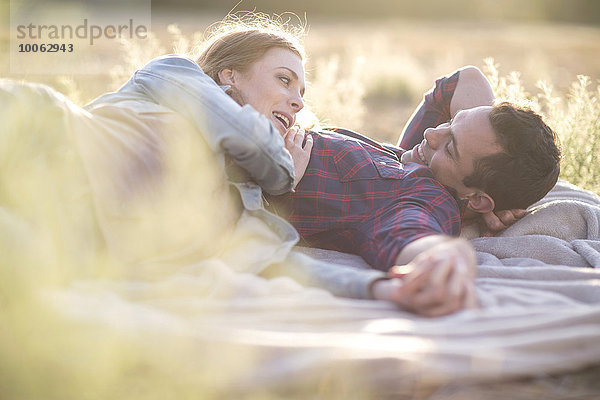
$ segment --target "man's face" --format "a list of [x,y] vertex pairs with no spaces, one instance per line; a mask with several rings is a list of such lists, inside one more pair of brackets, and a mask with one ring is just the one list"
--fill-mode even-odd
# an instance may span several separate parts
[[402,155],[402,163],[415,162],[430,167],[435,178],[441,183],[456,190],[459,197],[463,199],[474,192],[475,188],[466,187],[462,182],[464,178],[472,174],[474,170],[474,162],[483,157],[501,152],[502,148],[496,141],[496,137],[488,118],[492,107],[486,106],[479,107],[458,112],[450,122],[442,124],[435,128],[427,128],[424,133],[424,140],[413,148]]

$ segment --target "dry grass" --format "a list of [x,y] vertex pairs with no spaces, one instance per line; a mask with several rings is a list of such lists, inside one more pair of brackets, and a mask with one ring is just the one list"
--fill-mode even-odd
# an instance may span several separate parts
[[[514,98],[530,97],[560,134],[565,151],[562,175],[572,182],[598,192],[600,141],[600,94],[597,83],[600,72],[600,29],[569,26],[533,25],[475,25],[447,24],[443,27],[427,22],[397,21],[354,22],[309,20],[311,28],[306,43],[310,59],[307,67],[311,84],[306,97],[312,109],[324,123],[340,125],[361,131],[380,140],[395,142],[410,113],[435,78],[463,65],[473,64],[485,69],[486,57],[494,57],[485,70],[500,96]],[[0,213],[3,234],[0,267],[0,397],[14,398],[81,399],[87,398],[154,399],[217,398],[208,388],[225,389],[229,382],[206,368],[199,373],[196,365],[178,365],[190,343],[183,340],[161,348],[159,353],[144,354],[143,346],[131,346],[135,339],[119,337],[115,332],[91,326],[76,330],[47,309],[34,295],[39,289],[61,284],[74,275],[60,269],[65,263],[53,251],[54,231],[40,231],[38,237],[26,229],[29,221],[15,220],[2,209]],[[101,75],[35,76],[8,74],[6,63],[0,72],[3,76],[47,83],[82,105],[104,92],[118,88],[134,70],[153,57],[170,51],[190,52],[208,24],[218,17],[175,16],[156,16],[154,24],[155,37],[143,47],[124,41],[119,50],[102,54],[107,73]],[[598,385],[597,368],[588,373],[492,385],[488,388],[449,386],[429,391],[419,398],[442,399],[457,398],[586,398]],[[221,360],[230,371],[240,367],[240,353],[217,347],[206,349],[206,359]],[[39,207],[35,209],[43,216],[52,204],[49,187],[30,184],[26,188],[36,193],[30,200]],[[46,175],[45,164],[29,163],[30,169],[11,172],[27,181],[25,173]],[[7,46],[7,31],[0,31],[0,45]],[[249,394],[247,398],[275,398],[269,394]],[[306,388],[305,398],[314,395],[314,388]],[[7,52],[0,53],[0,62],[7,61]],[[325,387],[320,391],[326,394],[335,392]],[[404,398],[419,397],[408,392]]]
[[[425,91],[431,87],[434,79],[464,65],[476,65],[486,72],[494,84],[499,97],[514,99],[529,98],[548,119],[560,136],[564,149],[563,178],[591,190],[599,192],[597,155],[600,151],[598,79],[600,72],[600,29],[592,27],[536,24],[487,24],[448,22],[441,26],[438,22],[400,20],[378,21],[332,21],[316,19],[307,21],[309,31],[305,42],[309,57],[307,68],[310,83],[306,101],[323,124],[342,126],[357,130],[379,140],[395,143],[404,125]],[[209,25],[220,17],[204,15],[156,15],[153,22],[154,36],[142,45],[123,41],[119,51],[103,54],[101,60],[106,66],[106,74],[97,76],[77,75],[71,77],[55,76],[24,76],[24,78],[49,84],[82,105],[106,91],[118,88],[135,69],[153,57],[168,52],[191,53]],[[485,62],[491,56],[492,64]]]
[[564,149],[561,177],[599,194],[600,188],[598,155],[600,151],[600,92],[598,88],[600,69],[600,28],[552,25],[507,25],[447,24],[443,27],[427,22],[395,21],[358,24],[339,23],[329,24],[315,24],[307,39],[308,52],[312,57],[308,70],[313,83],[308,97],[315,113],[326,123],[353,128],[380,140],[395,143],[406,121],[436,77],[446,74],[461,66],[470,64],[480,67],[490,79],[499,98],[522,101],[527,98],[536,109],[544,115],[558,134]]

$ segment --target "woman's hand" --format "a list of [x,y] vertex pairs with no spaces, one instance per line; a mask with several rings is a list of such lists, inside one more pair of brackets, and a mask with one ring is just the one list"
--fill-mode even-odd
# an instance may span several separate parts
[[[303,176],[308,165],[313,144],[313,140],[312,135],[308,134],[302,129],[293,127],[288,130],[284,136],[285,147],[291,155],[294,163],[295,177],[294,188],[295,188]],[[306,142],[304,142],[305,136],[306,138]]]

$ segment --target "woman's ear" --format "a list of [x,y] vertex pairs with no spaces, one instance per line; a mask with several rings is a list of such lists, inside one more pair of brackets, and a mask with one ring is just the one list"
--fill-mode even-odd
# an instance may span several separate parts
[[481,191],[477,191],[468,195],[464,198],[469,201],[468,202],[467,208],[477,213],[484,214],[488,213],[494,210],[495,204],[494,200],[486,193]]
[[221,85],[234,85],[235,83],[235,71],[230,68],[226,68],[219,71],[218,76]]

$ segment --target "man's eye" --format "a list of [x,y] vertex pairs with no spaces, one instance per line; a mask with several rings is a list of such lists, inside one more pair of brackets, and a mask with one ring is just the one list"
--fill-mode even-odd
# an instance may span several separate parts
[[445,151],[451,158],[452,156],[452,155],[450,151],[450,142],[447,142],[445,146]]

